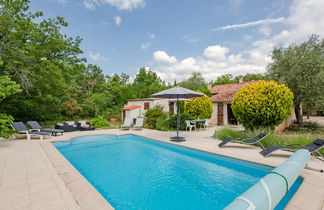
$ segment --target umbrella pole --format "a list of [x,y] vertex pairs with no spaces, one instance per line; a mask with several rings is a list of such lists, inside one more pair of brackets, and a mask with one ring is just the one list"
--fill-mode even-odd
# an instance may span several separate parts
[[177,95],[177,139],[179,139],[179,129],[180,125],[179,127],[180,123],[180,116],[179,113],[180,112],[179,108],[180,110],[179,105],[179,95]]

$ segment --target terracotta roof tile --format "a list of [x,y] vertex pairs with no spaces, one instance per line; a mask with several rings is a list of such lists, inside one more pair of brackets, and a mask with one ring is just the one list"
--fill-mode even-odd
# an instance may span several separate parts
[[217,85],[209,89],[212,94],[211,98],[212,102],[230,102],[234,99],[234,95],[243,87],[246,85],[248,85],[256,82],[258,81],[249,81],[251,82],[235,83],[221,85]]
[[122,108],[122,110],[131,110],[136,109],[142,107],[140,106],[130,106]]

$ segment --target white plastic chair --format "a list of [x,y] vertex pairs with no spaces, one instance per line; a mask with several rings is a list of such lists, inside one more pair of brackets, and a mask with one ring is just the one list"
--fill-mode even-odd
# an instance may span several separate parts
[[192,123],[188,120],[185,120],[186,126],[186,132],[189,128],[190,133],[194,127],[195,131],[196,129],[197,131],[196,126],[195,124],[190,124]]

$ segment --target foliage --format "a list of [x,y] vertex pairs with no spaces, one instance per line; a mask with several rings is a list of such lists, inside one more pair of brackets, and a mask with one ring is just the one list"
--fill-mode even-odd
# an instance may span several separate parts
[[318,109],[324,106],[324,88],[323,90],[324,82],[324,39],[320,39],[318,35],[312,35],[308,40],[300,44],[290,44],[287,48],[281,47],[275,47],[272,52],[272,62],[268,65],[267,71],[269,78],[277,81],[277,82],[286,84],[291,89],[294,94],[294,105],[297,121],[298,124],[303,122],[300,106],[302,104],[307,110]]
[[233,130],[229,128],[222,128],[224,129],[217,130],[216,129],[215,134],[214,136],[219,139],[223,140],[231,138],[242,138],[242,135],[236,131]]
[[208,119],[211,117],[213,110],[212,103],[208,96],[204,96],[202,97],[198,97],[184,102],[184,106],[185,112],[189,113],[191,115],[195,118],[204,119]]
[[13,117],[9,115],[9,116],[5,114],[1,114],[0,112],[0,137],[9,138],[12,134],[17,133],[14,130],[10,129],[11,124],[12,124],[14,119]]
[[163,110],[163,106],[157,105],[152,108],[147,110],[145,113],[145,125],[150,128],[155,129],[157,125],[157,122],[167,119],[168,114]]
[[10,80],[11,79],[7,76],[0,76],[0,103],[6,98],[17,93],[21,92],[20,86],[15,82]]
[[79,116],[80,115],[82,111],[82,107],[81,107],[78,105],[76,100],[72,98],[62,104],[62,110],[66,116],[68,116],[70,118],[77,116]]
[[166,87],[165,82],[159,78],[155,72],[149,69],[143,68],[141,68],[136,76],[132,85],[134,92],[135,97],[140,98],[145,98],[149,97],[154,93],[158,92],[165,89]]
[[285,131],[297,133],[311,133],[309,132],[316,133],[324,133],[324,127],[318,123],[314,122],[305,122],[302,124],[293,124],[286,128]]
[[[0,76],[0,104],[8,97],[18,93],[21,92],[20,86],[16,83],[13,80],[12,82],[8,76]],[[12,116],[0,113],[0,137],[8,138],[13,134],[16,132],[12,130],[13,129],[10,129],[12,123],[14,119]]]
[[109,126],[108,122],[101,116],[98,117],[91,120],[90,121],[90,125],[94,126],[96,128],[103,128]]
[[[194,117],[187,113],[181,113],[180,116],[180,130],[185,130],[186,128],[186,126],[185,121],[188,120],[193,120],[194,118]],[[172,115],[169,120],[170,128],[176,129],[177,127],[177,115],[175,114],[176,115]]]
[[170,130],[170,121],[168,120],[161,120],[157,122],[156,127],[157,130],[166,131]]
[[272,129],[279,124],[286,118],[291,114],[293,95],[289,88],[284,85],[280,85],[273,81],[267,82],[263,81],[259,81],[259,82],[248,85],[242,88],[234,97],[232,104],[232,109],[235,116],[238,120],[247,129],[267,128],[268,127]]
[[211,82],[211,83],[213,86],[217,85],[226,84],[235,83],[239,81],[235,79],[234,79],[233,75],[229,74],[225,74],[227,75],[222,75],[217,78],[216,80]]
[[214,87],[216,85],[227,84],[234,83],[238,83],[241,78],[242,78],[243,82],[248,82],[253,80],[255,81],[260,80],[264,80],[265,78],[265,76],[261,74],[258,74],[248,73],[244,75],[240,75],[235,77],[233,75],[229,74],[219,76],[216,80],[211,82],[211,83]]
[[193,90],[198,91],[205,93],[209,93],[208,89],[207,88],[207,84],[205,80],[200,72],[193,72],[191,77],[188,78],[188,79],[181,82],[178,85],[185,88]]
[[[312,142],[316,139],[320,137],[320,138],[324,138],[324,136],[318,136],[318,134],[297,134],[293,135],[291,134],[289,135],[272,132],[266,131],[267,134],[268,132],[268,136],[266,137],[261,141],[262,145],[266,147],[274,145],[282,145],[297,144],[306,145]],[[262,131],[264,131],[265,130],[243,131],[235,131],[228,128],[223,128],[215,133],[215,137],[221,140],[224,140],[228,138],[232,138],[247,139],[253,137],[257,135]],[[319,151],[323,156],[324,154],[324,147],[323,149],[319,150]],[[299,148],[302,146],[292,146],[292,148]]]

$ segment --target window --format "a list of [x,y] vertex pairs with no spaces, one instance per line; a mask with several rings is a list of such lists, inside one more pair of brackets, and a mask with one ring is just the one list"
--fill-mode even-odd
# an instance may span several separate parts
[[144,110],[148,110],[150,107],[149,102],[145,102],[144,105]]

